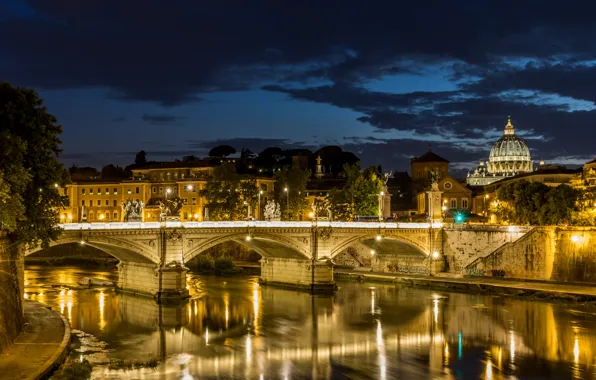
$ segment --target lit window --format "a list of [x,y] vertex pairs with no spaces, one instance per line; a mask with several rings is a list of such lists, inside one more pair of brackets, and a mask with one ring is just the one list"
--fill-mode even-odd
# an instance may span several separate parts
[[117,188],[114,188],[113,194],[117,195],[118,193],[118,192]]
[[93,189],[94,188],[90,188],[89,190],[89,194],[92,195],[94,194]]
[[157,188],[155,187],[154,188],[153,186],[152,191],[154,195],[157,191]]
[[81,188],[82,194],[83,195],[85,195],[86,191],[84,188],[82,190]]
[[462,198],[461,201],[462,208],[467,209],[468,207],[468,199],[466,198]]
[[82,200],[81,202],[82,204],[80,205],[85,206],[85,200]]
[[129,188],[127,192],[128,194],[132,194],[132,189]]
[[116,212],[114,212],[113,217],[114,220],[117,220],[118,218],[118,213]]
[[192,205],[196,205],[196,198],[193,197],[192,200]]
[[88,218],[90,219],[88,220],[93,220],[93,211],[90,211],[89,214]]
[[100,195],[101,195],[101,190],[99,187],[97,190],[97,194]]
[[106,188],[105,190],[105,194],[108,195],[109,195],[109,188]]

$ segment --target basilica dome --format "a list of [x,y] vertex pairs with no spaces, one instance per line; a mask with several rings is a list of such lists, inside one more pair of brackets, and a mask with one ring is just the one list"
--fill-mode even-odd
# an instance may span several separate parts
[[498,175],[513,175],[524,172],[531,172],[533,169],[533,163],[531,159],[529,148],[523,140],[515,135],[515,130],[509,118],[504,130],[504,134],[493,146],[490,153],[487,169],[489,174]]

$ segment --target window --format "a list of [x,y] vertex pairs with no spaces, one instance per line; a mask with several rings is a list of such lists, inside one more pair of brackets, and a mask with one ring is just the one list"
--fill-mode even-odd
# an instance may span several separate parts
[[127,191],[128,194],[132,194],[132,189],[129,188]]
[[196,205],[196,199],[194,196],[192,199],[192,205]]
[[160,173],[160,180],[163,180],[164,179],[163,174],[164,173]]
[[159,189],[159,193],[162,194],[163,194],[163,187],[160,187]]
[[174,174],[174,178],[177,179],[178,177],[178,172],[175,172]]
[[419,168],[417,171],[416,177],[417,179],[421,179],[421,173]]
[[81,203],[82,206],[85,206],[85,200],[82,200]]
[[188,202],[188,198],[184,197],[186,198],[183,198],[183,203],[186,205]]
[[91,207],[93,207],[93,200],[90,200],[89,205]]
[[93,211],[90,211],[89,214],[88,218],[89,220],[93,220]]
[[158,188],[154,187],[152,189],[153,194],[156,194],[157,193],[157,189]]
[[140,188],[138,187],[136,187],[135,192],[137,194],[141,193],[140,192]]
[[117,200],[113,200],[113,207],[117,207]]
[[185,178],[185,174],[183,172],[181,175],[181,179],[184,179]]
[[94,194],[93,189],[94,188],[90,188],[89,190],[89,194],[92,195]]
[[68,195],[67,190],[67,188],[64,188],[63,193],[64,196],[67,196]]
[[105,200],[105,205],[106,207],[109,206],[109,200]]
[[118,193],[118,192],[117,188],[112,189],[114,190],[113,193],[115,195],[119,194]]
[[466,198],[462,198],[461,201],[461,207],[465,209],[469,208],[468,207],[468,199]]
[[109,195],[109,188],[106,188],[105,190],[105,194],[108,195]]
[[113,213],[113,218],[114,220],[118,220],[118,213],[116,212]]
[[83,195],[85,195],[86,191],[84,188],[82,190],[81,188],[82,194]]
[[100,195],[101,195],[101,190],[99,187],[97,190],[97,194]]
[[184,212],[184,216],[183,217],[185,220],[188,219],[188,213],[186,212]]
[[454,209],[457,208],[457,200],[456,198],[452,198],[450,201],[450,208]]

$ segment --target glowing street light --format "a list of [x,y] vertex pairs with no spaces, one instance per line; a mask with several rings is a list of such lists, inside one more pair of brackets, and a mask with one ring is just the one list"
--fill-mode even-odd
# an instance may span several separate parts
[[376,236],[376,240],[379,241],[383,238],[382,237],[380,234]]
[[287,220],[291,219],[289,217],[289,189],[286,185],[284,188],[284,192],[286,193],[286,201],[287,199],[286,206]]
[[376,253],[375,250],[371,250],[370,253],[372,255],[374,255]]
[[432,258],[436,260],[437,259],[439,258],[439,253],[436,251],[435,250],[432,254]]

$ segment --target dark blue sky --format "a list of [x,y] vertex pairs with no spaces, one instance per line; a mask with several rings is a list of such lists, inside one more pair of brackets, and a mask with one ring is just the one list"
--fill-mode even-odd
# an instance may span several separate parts
[[259,151],[269,146],[314,148],[335,143],[358,154],[365,164],[382,164],[385,169],[406,170],[410,156],[422,154],[432,142],[434,151],[450,160],[456,169],[472,167],[487,156],[492,144],[501,134],[508,115],[531,149],[534,160],[576,165],[593,158],[596,117],[596,27],[593,2],[575,2],[573,7],[563,7],[559,1],[423,1],[419,2],[377,1],[230,1],[0,0],[0,79],[37,89],[63,126],[64,160],[67,165],[129,164],[137,151],[145,149],[152,160],[167,160],[190,154],[204,156],[212,146],[223,143]]

